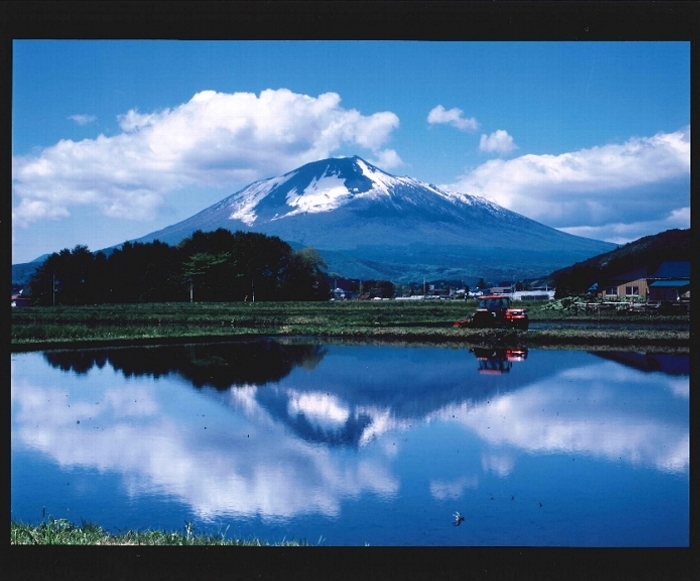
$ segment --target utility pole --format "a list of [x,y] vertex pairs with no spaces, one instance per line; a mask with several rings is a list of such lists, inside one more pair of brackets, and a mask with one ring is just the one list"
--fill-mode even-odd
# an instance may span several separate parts
[[190,303],[194,302],[193,301],[193,280],[191,276],[190,278]]
[[251,276],[251,286],[252,298],[252,302],[255,302],[255,297],[254,284],[254,280]]

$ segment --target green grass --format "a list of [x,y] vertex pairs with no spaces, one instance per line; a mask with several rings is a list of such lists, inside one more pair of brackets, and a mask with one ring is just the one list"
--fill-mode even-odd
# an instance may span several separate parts
[[78,527],[64,519],[49,518],[38,525],[29,525],[15,521],[11,522],[11,545],[153,545],[164,546],[209,545],[244,546],[306,546],[310,544],[305,541],[282,540],[273,544],[256,538],[246,539],[231,539],[226,537],[226,531],[217,535],[200,535],[195,533],[191,523],[185,523],[184,532],[144,531],[129,531],[115,535],[109,533],[99,526],[92,523],[84,522]]
[[[396,301],[197,303],[110,305],[75,307],[31,307],[12,310],[11,342],[14,349],[67,345],[126,344],[199,340],[220,340],[245,336],[311,336],[327,338],[369,339],[403,341],[444,342],[484,341],[495,338],[541,345],[570,341],[574,345],[589,341],[595,344],[608,341],[621,344],[689,344],[689,316],[634,314],[613,310],[599,313],[571,312],[567,309],[553,309],[542,303],[522,303],[528,309],[531,322],[566,322],[587,321],[615,326],[608,330],[565,328],[531,330],[526,333],[453,328],[453,322],[469,316],[476,307],[475,301],[432,301]],[[679,325],[676,329],[664,330],[658,327],[659,323]]]

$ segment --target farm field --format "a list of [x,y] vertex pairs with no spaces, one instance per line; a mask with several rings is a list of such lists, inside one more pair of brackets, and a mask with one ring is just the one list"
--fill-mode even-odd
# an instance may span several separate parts
[[159,303],[70,307],[31,307],[12,310],[11,342],[13,350],[39,349],[44,347],[220,340],[244,336],[317,336],[325,339],[422,342],[431,343],[451,342],[490,343],[494,341],[535,346],[604,346],[688,348],[690,339],[690,315],[664,315],[626,312],[613,309],[589,313],[553,308],[542,303],[521,303],[528,310],[531,326],[530,331],[515,331],[453,328],[453,322],[473,313],[477,302],[444,300],[404,301],[378,301],[203,303]]

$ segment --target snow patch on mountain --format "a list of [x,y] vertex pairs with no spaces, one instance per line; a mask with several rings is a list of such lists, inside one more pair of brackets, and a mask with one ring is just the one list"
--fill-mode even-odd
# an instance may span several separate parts
[[481,206],[487,209],[496,215],[502,216],[511,213],[509,210],[481,196],[463,193],[452,190],[439,188],[431,184],[431,188],[434,188],[437,192],[441,192],[448,199],[470,206]]
[[397,178],[395,178],[375,168],[371,169],[367,163],[360,158],[356,158],[356,164],[360,167],[362,174],[373,182],[373,190],[388,195],[391,188],[395,186],[395,182]]
[[354,196],[349,192],[345,185],[345,180],[335,175],[329,175],[325,173],[319,180],[314,178],[310,184],[306,187],[301,195],[297,193],[296,188],[290,191],[286,196],[287,204],[295,209],[284,216],[292,216],[301,213],[314,213],[331,211],[341,206]]
[[292,172],[276,178],[272,178],[253,183],[239,193],[240,197],[236,196],[223,201],[234,210],[229,217],[230,219],[239,220],[251,227],[257,219],[257,215],[255,210],[259,203],[266,197],[276,188],[287,182],[295,176],[297,172]]

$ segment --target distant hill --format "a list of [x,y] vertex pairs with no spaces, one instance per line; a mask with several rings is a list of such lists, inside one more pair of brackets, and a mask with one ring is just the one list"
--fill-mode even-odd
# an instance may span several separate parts
[[656,270],[662,262],[671,261],[690,261],[692,252],[690,229],[671,229],[658,234],[644,237],[619,247],[614,250],[593,257],[556,271],[551,274],[551,278],[557,286],[567,285],[573,293],[585,292],[592,284],[610,276],[633,271],[642,268],[647,268],[650,273]]
[[29,281],[36,270],[51,254],[45,254],[30,262],[26,263],[12,264],[12,284],[22,287],[28,285]]

